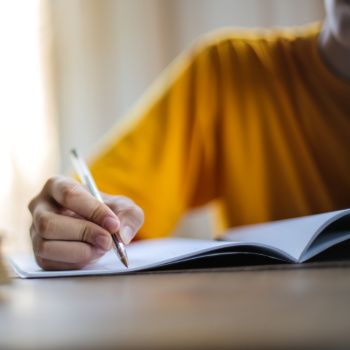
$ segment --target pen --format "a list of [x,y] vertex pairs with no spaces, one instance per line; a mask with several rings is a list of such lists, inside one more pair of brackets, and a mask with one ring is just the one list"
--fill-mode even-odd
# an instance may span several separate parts
[[[73,149],[70,151],[72,163],[80,178],[83,184],[89,191],[93,196],[101,202],[104,203],[100,193],[98,190],[94,180],[86,164],[77,149]],[[113,249],[116,254],[123,264],[127,267],[129,267],[128,260],[124,244],[119,241],[117,236],[115,233],[111,235],[115,246]]]

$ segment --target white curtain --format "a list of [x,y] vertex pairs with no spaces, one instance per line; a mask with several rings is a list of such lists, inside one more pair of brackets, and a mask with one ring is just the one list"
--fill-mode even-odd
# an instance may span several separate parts
[[27,1],[9,0],[0,2],[0,97],[0,162],[1,166],[0,175],[0,234],[4,239],[5,246],[20,249],[28,246],[28,228],[31,220],[27,207],[28,200],[40,189],[45,178],[57,170],[57,151],[58,137],[53,116],[46,102],[49,96],[45,92],[46,78],[44,74],[45,69],[43,63],[47,54],[47,47],[43,36],[45,24],[41,15],[41,2],[35,0]]

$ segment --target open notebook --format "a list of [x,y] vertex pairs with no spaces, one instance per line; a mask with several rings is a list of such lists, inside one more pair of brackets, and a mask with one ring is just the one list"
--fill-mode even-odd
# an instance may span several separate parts
[[190,268],[204,266],[231,266],[249,263],[259,257],[263,257],[263,263],[270,261],[297,263],[302,263],[331,247],[350,238],[350,209],[303,217],[241,227],[229,230],[224,237],[224,241],[217,241],[177,238],[169,238],[140,241],[131,244],[127,247],[130,269],[125,268],[111,250],[95,263],[87,266],[81,270],[65,271],[43,271],[36,263],[32,255],[25,256],[21,255],[10,257],[10,263],[20,277],[31,278],[73,276],[119,274],[141,271],[157,270],[167,268]]

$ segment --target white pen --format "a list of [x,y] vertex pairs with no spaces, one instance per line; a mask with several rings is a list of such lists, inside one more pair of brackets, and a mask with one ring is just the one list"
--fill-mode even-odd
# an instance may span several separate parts
[[[83,159],[80,155],[79,151],[77,149],[73,149],[70,151],[72,163],[80,178],[83,184],[89,191],[93,196],[101,202],[104,203],[100,193],[98,190],[94,180],[88,168]],[[113,249],[118,257],[125,266],[129,268],[128,260],[124,244],[119,241],[117,236],[115,233],[111,235],[115,246],[114,245]]]

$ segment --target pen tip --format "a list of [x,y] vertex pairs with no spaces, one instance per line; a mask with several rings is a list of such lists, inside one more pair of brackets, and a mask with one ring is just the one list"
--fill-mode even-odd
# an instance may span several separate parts
[[122,263],[126,266],[125,267],[129,268],[129,266],[128,261],[126,257],[122,257],[121,259]]

